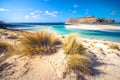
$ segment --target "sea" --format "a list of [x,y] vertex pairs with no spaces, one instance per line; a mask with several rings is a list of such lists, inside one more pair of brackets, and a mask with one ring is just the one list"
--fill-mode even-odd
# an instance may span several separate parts
[[[79,34],[79,37],[84,38],[88,38],[100,40],[104,40],[116,42],[120,42],[120,30],[115,30],[117,31],[113,30],[115,31],[111,30],[107,31],[108,30],[104,31],[106,30],[92,30],[80,29],[66,28],[70,25],[67,25],[63,23],[10,23],[16,26],[8,27],[8,28],[12,29],[27,30],[34,31],[47,30],[51,32],[53,32],[59,35],[67,35],[71,33],[75,33]],[[119,26],[120,28],[120,24],[115,24],[115,26]]]

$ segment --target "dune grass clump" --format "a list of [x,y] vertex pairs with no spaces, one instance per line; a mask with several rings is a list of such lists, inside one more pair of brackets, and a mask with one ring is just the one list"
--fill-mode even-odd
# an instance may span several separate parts
[[109,43],[107,42],[103,42],[104,45],[109,45]]
[[119,50],[120,49],[118,45],[116,44],[104,42],[104,43],[102,44],[107,45],[112,49],[116,49]]
[[111,49],[115,49],[119,50],[119,46],[116,44],[109,44],[109,46]]
[[103,51],[103,48],[101,47],[98,49],[101,51]]
[[76,71],[80,71],[81,73],[85,75],[89,75],[90,73],[90,62],[85,56],[77,54],[74,54],[70,56],[68,62],[68,70],[72,70],[71,69]]
[[69,55],[67,63],[67,67],[66,71],[69,72],[72,70],[75,71],[75,74],[77,70],[80,74],[86,75],[89,75],[90,73],[90,62],[88,58],[84,55],[83,55],[85,52],[85,48],[84,48],[82,43],[80,43],[77,39],[77,34],[70,34],[65,40],[64,45],[63,43],[64,51],[67,55]]
[[78,42],[77,39],[77,34],[70,34],[65,40],[64,45],[63,43],[64,50],[66,54],[83,54],[84,52],[84,48],[82,44],[83,43]]
[[52,33],[45,31],[41,31],[39,32],[31,33],[27,34],[29,33],[25,34],[24,34],[23,38],[21,40],[23,48],[23,53],[28,54],[32,54],[47,53],[54,53],[56,49],[55,46],[61,42],[59,40],[54,33]]
[[13,53],[13,49],[14,50],[12,45],[7,42],[0,41],[0,54],[8,54]]

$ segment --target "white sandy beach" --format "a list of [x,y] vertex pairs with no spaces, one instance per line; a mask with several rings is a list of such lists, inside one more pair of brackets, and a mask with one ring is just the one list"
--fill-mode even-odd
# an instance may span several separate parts
[[93,25],[83,24],[80,24],[76,25],[66,25],[65,27],[69,29],[80,29],[93,30],[120,30],[120,27],[119,26],[109,25]]
[[0,0],[0,80],[120,80],[120,0]]
[[[70,74],[65,75],[64,72],[66,68],[67,58],[65,53],[64,55],[64,51],[63,48],[61,48],[55,53],[51,55],[39,55],[31,57],[27,56],[18,55],[12,56],[0,63],[0,80],[119,80],[120,78],[120,57],[120,50],[110,48],[109,44],[117,44],[119,47],[120,49],[120,43],[113,42],[107,41],[97,40],[91,39],[79,38],[78,40],[83,43],[83,45],[86,49],[86,54],[89,58],[90,57],[92,64],[92,75],[88,76],[86,76],[83,78],[82,79],[76,75],[77,74],[71,72]],[[0,40],[4,40],[9,41],[15,45],[19,43],[19,40],[17,39],[11,38],[7,36],[14,35],[21,38],[20,34],[24,32],[18,31],[14,31],[0,30],[0,32],[3,34],[0,34]],[[64,37],[63,39],[61,35],[60,39],[64,41]]]

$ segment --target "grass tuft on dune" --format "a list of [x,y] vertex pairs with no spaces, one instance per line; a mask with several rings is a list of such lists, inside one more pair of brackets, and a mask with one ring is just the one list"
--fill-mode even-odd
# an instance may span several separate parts
[[112,49],[115,49],[120,50],[119,46],[117,44],[104,42],[104,43],[102,44],[107,45]]
[[119,46],[116,44],[109,44],[109,46],[111,49],[115,49],[119,50]]
[[8,54],[13,53],[14,49],[12,45],[9,43],[8,42],[0,41],[0,54],[4,53],[2,54]]
[[85,56],[77,54],[74,54],[70,56],[68,62],[68,69],[71,70],[71,69],[76,71],[80,71],[81,73],[85,75],[89,75],[90,73],[90,62],[89,61]]
[[38,31],[40,32],[31,33],[27,34],[29,33],[25,34],[24,34],[23,38],[21,40],[23,49],[23,53],[28,54],[35,54],[46,53],[51,54],[49,53],[54,53],[56,49],[55,46],[61,42],[59,40],[54,33],[51,33],[47,31]]
[[85,54],[85,49],[82,43],[77,40],[77,36],[79,35],[75,34],[70,34],[70,36],[69,34],[67,38],[66,38],[64,43],[63,46],[65,54],[69,55],[67,63],[67,71],[73,70],[74,71],[79,71],[81,74],[88,75],[90,74],[90,62],[88,58],[84,55],[82,54]]
[[84,52],[84,48],[82,44],[83,43],[78,42],[77,39],[77,34],[70,34],[65,40],[64,45],[63,43],[64,50],[66,54],[83,54]]

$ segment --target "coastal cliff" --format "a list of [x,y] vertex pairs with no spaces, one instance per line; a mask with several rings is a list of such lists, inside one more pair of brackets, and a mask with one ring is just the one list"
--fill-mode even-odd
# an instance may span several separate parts
[[116,22],[113,20],[101,18],[97,18],[93,16],[86,16],[88,17],[76,18],[72,18],[67,20],[65,24],[114,24]]

